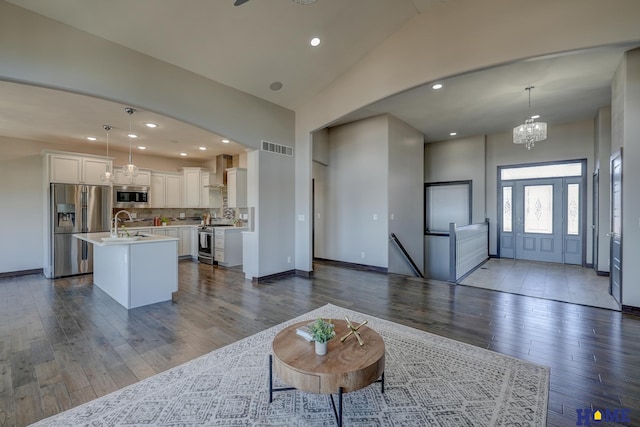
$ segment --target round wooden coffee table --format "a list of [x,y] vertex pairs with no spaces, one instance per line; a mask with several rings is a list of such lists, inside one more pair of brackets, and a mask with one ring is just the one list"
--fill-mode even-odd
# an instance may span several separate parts
[[[310,319],[290,326],[278,333],[273,341],[273,360],[270,355],[270,368],[269,383],[271,403],[273,392],[296,389],[318,394],[338,394],[338,411],[331,395],[332,402],[338,425],[342,426],[342,393],[358,390],[378,381],[382,383],[381,390],[384,394],[385,347],[380,335],[365,325],[358,330],[365,345],[360,346],[355,336],[350,336],[343,342],[339,339],[350,333],[345,320],[331,319],[335,326],[336,337],[328,342],[328,353],[323,356],[316,355],[313,342],[308,342],[296,333],[296,329],[313,321]],[[274,389],[271,375],[274,371],[281,380],[292,387]]]

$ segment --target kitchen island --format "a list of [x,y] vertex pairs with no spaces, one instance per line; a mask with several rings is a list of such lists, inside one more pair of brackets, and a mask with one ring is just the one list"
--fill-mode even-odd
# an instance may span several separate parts
[[110,232],[84,233],[74,234],[73,237],[93,244],[93,264],[94,268],[93,277],[94,284],[127,309],[131,309],[172,299],[172,293],[178,290],[178,238],[160,235],[144,235],[119,238],[110,238]]

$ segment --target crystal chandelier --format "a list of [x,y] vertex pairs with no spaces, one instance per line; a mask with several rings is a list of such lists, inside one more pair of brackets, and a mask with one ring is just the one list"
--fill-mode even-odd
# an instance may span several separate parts
[[[114,181],[114,176],[112,172],[111,173],[111,168],[110,164],[107,164],[105,172],[101,174],[100,178],[101,182],[107,183],[110,184]],[[107,134],[107,159],[109,156],[109,132],[112,128],[112,126],[107,124],[102,126],[106,130]]]
[[529,115],[525,122],[513,129],[513,144],[526,144],[527,149],[529,150],[534,147],[535,143],[547,139],[547,124],[543,122],[535,122],[533,117],[531,115],[531,90],[535,88],[533,85],[525,88],[528,92],[529,102]]
[[133,137],[131,125],[132,116],[136,110],[126,106],[125,111],[129,116],[129,164],[125,165],[122,170],[123,176],[130,177],[130,181],[132,184],[135,183],[135,178],[138,174],[138,167],[133,164],[132,157],[132,145],[131,141]]

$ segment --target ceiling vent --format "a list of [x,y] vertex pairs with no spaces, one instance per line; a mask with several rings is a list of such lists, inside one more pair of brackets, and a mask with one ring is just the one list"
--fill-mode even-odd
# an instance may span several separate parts
[[293,147],[288,146],[267,141],[262,140],[261,150],[277,154],[293,157]]

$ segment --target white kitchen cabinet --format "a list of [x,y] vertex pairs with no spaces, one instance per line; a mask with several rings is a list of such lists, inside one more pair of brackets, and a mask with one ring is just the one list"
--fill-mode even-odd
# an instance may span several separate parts
[[194,229],[194,227],[182,227],[178,229],[179,245],[179,251],[178,256],[192,256],[192,232]]
[[149,200],[151,208],[155,208],[182,207],[182,177],[180,174],[162,173],[157,173],[153,172],[150,177],[150,189]]
[[109,159],[97,156],[82,156],[71,153],[46,153],[49,176],[49,182],[54,183],[86,184],[95,185],[106,185],[100,180],[101,176],[111,164],[111,160]]
[[247,170],[242,168],[231,168],[227,169],[227,202],[229,208],[247,207]]
[[219,266],[230,267],[236,266],[242,264],[242,236],[241,231],[247,231],[246,227],[241,228],[231,227],[214,227],[214,257]]
[[166,174],[165,197],[166,207],[171,208],[171,207],[178,208],[182,207],[182,176],[178,174]]
[[178,228],[176,227],[154,227],[152,230],[153,234],[165,235],[166,236],[179,238]]
[[199,238],[198,227],[191,227],[191,254],[192,258],[197,259],[198,255],[199,247]]
[[184,202],[183,206],[195,208],[200,207],[201,189],[201,168],[193,167],[183,167],[183,182],[184,186],[183,190]]
[[151,185],[151,171],[145,170],[139,170],[138,174],[132,182],[131,177],[125,176],[122,171],[122,168],[114,168],[114,184],[121,185],[149,186]]
[[151,183],[149,193],[149,204],[151,208],[162,208],[166,206],[165,196],[166,178],[166,174],[152,173],[151,176]]

